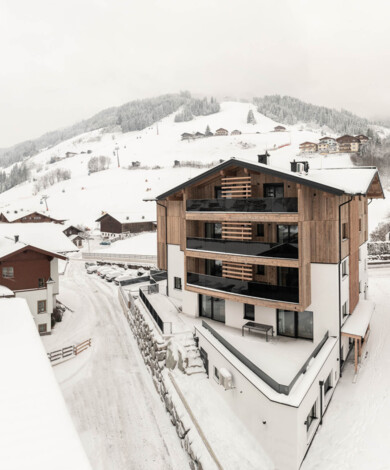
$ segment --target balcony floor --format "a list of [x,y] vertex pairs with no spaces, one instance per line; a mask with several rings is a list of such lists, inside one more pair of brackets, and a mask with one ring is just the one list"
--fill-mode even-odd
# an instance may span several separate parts
[[202,326],[202,320],[205,321],[233,346],[257,366],[279,383],[287,385],[291,382],[315,348],[316,344],[308,340],[298,339],[279,336],[275,336],[266,342],[265,334],[254,332],[248,333],[246,330],[244,338],[241,333],[241,329],[230,327],[222,323],[205,318],[192,318],[182,315],[186,322],[190,322],[199,328]]

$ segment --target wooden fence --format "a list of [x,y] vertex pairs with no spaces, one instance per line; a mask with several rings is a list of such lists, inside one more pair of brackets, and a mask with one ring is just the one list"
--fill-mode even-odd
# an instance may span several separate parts
[[48,357],[51,362],[55,362],[62,359],[66,359],[71,357],[76,356],[87,349],[91,346],[91,337],[81,343],[63,348],[58,350],[47,353]]

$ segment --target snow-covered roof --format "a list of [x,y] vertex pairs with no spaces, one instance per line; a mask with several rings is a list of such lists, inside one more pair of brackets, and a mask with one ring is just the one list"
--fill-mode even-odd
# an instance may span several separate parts
[[10,470],[34,469],[45,470],[67,470],[71,469],[84,470],[92,470],[66,407],[65,403],[49,362],[36,326],[25,299],[19,298],[0,299],[0,368],[2,379],[0,390],[0,468]]
[[3,222],[0,226],[0,238],[4,238],[7,237],[12,240],[13,245],[17,245],[14,241],[15,234],[19,236],[20,248],[27,245],[30,245],[45,251],[56,253],[64,253],[77,251],[77,248],[63,232],[63,226],[58,224],[19,223],[9,224]]
[[96,221],[100,221],[105,215],[109,215],[115,219],[122,224],[127,223],[150,222],[155,222],[157,218],[154,218],[149,215],[145,215],[140,213],[128,212],[107,212],[99,217]]
[[316,188],[323,191],[339,195],[365,195],[368,191],[376,175],[380,183],[377,167],[360,167],[338,168],[310,169],[308,173],[299,173],[280,168],[242,159],[232,159],[228,160],[168,191],[158,196],[157,199],[162,199],[178,191],[183,188],[202,180],[209,175],[229,166],[237,166],[272,175],[291,181],[299,183]]
[[363,338],[365,335],[372,316],[375,308],[374,302],[366,300],[360,300],[358,304],[352,314],[348,318],[344,324],[341,331],[346,335],[358,336]]
[[52,219],[58,221],[62,221],[66,219],[57,219],[51,216],[50,213],[44,214],[43,212],[39,212],[34,210],[13,210],[11,211],[3,211],[3,215],[6,217],[9,222],[12,222],[35,213],[40,216],[52,218]]
[[12,297],[14,296],[14,292],[5,286],[0,285],[0,298],[3,297]]

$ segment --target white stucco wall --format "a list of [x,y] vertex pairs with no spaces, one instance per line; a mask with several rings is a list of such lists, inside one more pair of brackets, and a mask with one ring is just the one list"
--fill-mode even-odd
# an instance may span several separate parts
[[[36,325],[46,324],[47,332],[51,332],[51,314],[53,309],[49,310],[50,303],[48,301],[48,293],[47,289],[36,289],[38,290],[19,291],[15,292],[15,297],[20,297],[26,299],[30,310],[33,316]],[[46,299],[46,308],[47,312],[38,314],[38,301]],[[53,304],[53,299],[51,302],[51,307]]]
[[[168,282],[169,296],[181,301],[183,300],[184,280],[184,254],[180,249],[179,245],[168,244]],[[179,277],[182,281],[182,289],[180,290],[174,288],[174,277]]]

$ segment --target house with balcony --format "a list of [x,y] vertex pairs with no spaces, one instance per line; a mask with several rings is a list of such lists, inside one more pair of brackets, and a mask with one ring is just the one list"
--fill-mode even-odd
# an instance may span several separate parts
[[336,139],[338,144],[340,154],[341,153],[352,153],[359,152],[360,148],[360,142],[359,138],[352,136],[348,135],[344,135]]
[[303,153],[316,153],[318,149],[318,145],[315,143],[306,141],[306,142],[301,143],[299,146],[300,151]]
[[337,140],[331,137],[324,137],[320,139],[319,140],[318,147],[318,151],[321,153],[337,153],[338,151],[338,145]]
[[265,163],[231,159],[157,196],[157,219],[158,267],[167,271],[169,296],[179,303],[186,318],[192,318],[201,356],[210,381],[254,436],[256,436],[279,468],[295,470],[299,468],[308,450],[333,394],[349,352],[353,350],[356,369],[366,341],[373,305],[366,297],[368,278],[367,273],[368,199],[385,197],[376,167],[362,167],[314,170],[292,161],[291,171],[271,167]]

